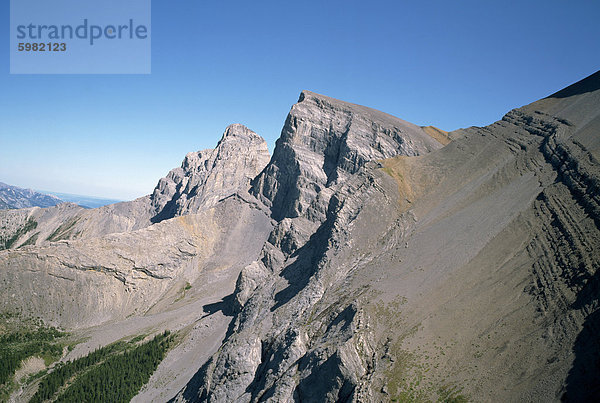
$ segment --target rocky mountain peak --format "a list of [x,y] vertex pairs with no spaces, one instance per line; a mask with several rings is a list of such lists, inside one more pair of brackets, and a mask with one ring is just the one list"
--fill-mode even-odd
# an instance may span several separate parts
[[402,155],[419,155],[442,147],[441,143],[435,140],[420,127],[382,112],[307,91],[302,91],[298,102],[291,109],[276,145],[272,160],[262,174],[254,181],[252,192],[272,208],[274,219],[303,216],[312,221],[323,221],[330,194],[327,189],[354,174],[367,162]]
[[227,127],[217,147],[218,147],[221,142],[239,138],[246,139],[253,141],[264,142],[264,140],[257,134],[242,124],[236,123],[237,124],[232,124]]
[[178,215],[195,212],[203,208],[209,208],[222,199],[240,190],[247,190],[250,180],[256,176],[266,165],[270,158],[265,140],[257,134],[243,125],[239,124],[233,124],[227,127],[221,139],[215,149],[211,149],[188,153],[180,167],[174,169],[164,178],[160,180],[151,197],[153,209],[157,213],[152,221],[157,222]]
[[[305,91],[291,109],[271,161],[264,140],[242,125],[229,126],[215,149],[189,153],[181,165],[162,179],[151,196],[88,211],[66,203],[55,207],[0,211],[0,255],[1,313],[23,324],[29,315],[71,333],[67,340],[82,340],[60,360],[66,363],[118,340],[133,341],[167,329],[177,332],[177,340],[133,402],[394,401],[405,399],[433,401],[596,401],[599,395],[600,272],[600,92],[598,73],[566,90],[506,114],[503,119],[486,127],[472,127],[448,134],[434,127],[422,128],[374,110]],[[58,363],[36,377],[13,375],[16,388],[9,401],[24,401],[62,365]],[[87,380],[85,370],[60,390]],[[244,194],[248,189],[268,207]]]

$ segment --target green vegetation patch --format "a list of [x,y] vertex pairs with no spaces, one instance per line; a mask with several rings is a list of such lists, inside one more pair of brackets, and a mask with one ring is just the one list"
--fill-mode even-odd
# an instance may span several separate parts
[[24,225],[17,230],[10,238],[6,239],[0,239],[0,250],[9,249],[16,243],[21,236],[37,228],[38,223],[30,217]]
[[[372,305],[370,314],[379,328],[384,330],[381,335],[382,343],[381,348],[384,352],[382,363],[384,367],[383,378],[385,393],[391,402],[435,402],[460,403],[467,402],[468,398],[462,394],[462,388],[456,385],[444,385],[443,382],[436,381],[429,376],[430,368],[428,362],[429,357],[403,349],[404,340],[418,331],[418,325],[409,328],[402,318],[402,306],[407,302],[405,298],[399,296],[388,303],[380,301]],[[439,353],[444,355],[443,349]]]
[[20,247],[22,247],[30,245],[35,245],[39,235],[39,232],[37,232],[24,242]]
[[458,386],[444,386],[438,389],[439,402],[450,403],[466,403],[469,401],[467,397],[461,394],[462,388]]
[[53,371],[43,378],[36,393],[30,401],[34,403],[49,400],[60,402],[129,402],[149,379],[173,343],[174,339],[170,332],[166,331],[145,343],[137,345],[134,340],[127,343],[120,341],[94,351],[86,356],[60,365]]
[[64,344],[62,339],[65,334],[52,327],[41,327],[36,330],[30,330],[14,331],[0,335],[0,401],[10,392],[10,384],[16,371],[18,370],[24,360],[34,356],[42,357],[47,365],[59,359],[62,355],[63,348]]
[[74,218],[66,222],[57,228],[46,240],[52,242],[66,239],[70,238],[73,228],[79,219]]

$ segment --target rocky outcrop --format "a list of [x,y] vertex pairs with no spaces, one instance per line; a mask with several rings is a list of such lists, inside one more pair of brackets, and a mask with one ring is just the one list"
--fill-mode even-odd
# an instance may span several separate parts
[[213,207],[218,201],[239,191],[247,191],[250,182],[266,165],[270,158],[266,142],[254,132],[240,124],[233,124],[227,128],[216,148],[212,150],[206,150],[190,153],[185,158],[181,167],[173,170],[164,178],[160,180],[151,197],[151,204],[156,214],[152,219],[153,223],[167,218],[192,213],[201,209]]
[[[600,256],[599,201],[600,99],[599,72],[583,84],[509,113],[501,120],[486,127],[473,127],[451,133],[415,126],[385,114],[305,91],[289,114],[270,162],[263,141],[241,125],[229,127],[216,149],[189,154],[182,165],[161,181],[151,196],[104,209],[99,232],[127,228],[124,232],[86,238],[93,230],[83,230],[101,215],[87,217],[68,204],[61,207],[68,220],[55,227],[47,244],[0,252],[0,282],[8,292],[0,294],[0,306],[30,312],[70,328],[125,322],[142,333],[141,320],[175,322],[183,340],[153,377],[154,390],[144,390],[140,398],[161,396],[160,400],[221,402],[308,401],[512,401],[592,400],[598,393]],[[18,247],[27,235],[43,227],[41,216],[55,209],[16,210],[8,221],[29,230],[8,239]],[[181,369],[183,357],[193,357],[193,368]],[[186,378],[187,386],[175,381],[174,368]]]
[[[234,296],[238,309],[233,328],[235,333],[199,373],[200,381],[191,384],[178,399],[218,401],[247,401],[271,398],[277,401],[288,401],[298,394],[310,399],[319,396],[354,396],[371,363],[369,355],[374,347],[367,343],[364,335],[356,336],[354,332],[366,326],[366,321],[357,326],[352,319],[363,315],[356,312],[356,307],[337,305],[330,314],[311,320],[316,311],[329,309],[318,304],[328,290],[347,275],[352,266],[342,269],[331,261],[343,245],[350,241],[347,227],[367,203],[383,202],[394,207],[379,189],[373,175],[374,164],[365,171],[364,167],[371,162],[398,155],[415,156],[443,147],[419,127],[374,110],[304,91],[288,116],[271,160],[263,171],[252,183],[251,193],[268,206],[277,223],[262,251],[262,258],[243,269],[237,282]],[[340,350],[315,343],[315,337],[335,321],[345,321],[346,325],[329,332],[332,342],[347,346]],[[358,351],[353,342],[362,343]]]
[[[195,399],[211,401],[259,401],[266,398],[276,401],[310,400],[343,401],[350,400],[369,401],[370,394],[361,387],[374,364],[373,357],[377,346],[372,334],[367,331],[369,324],[364,312],[356,302],[359,293],[344,294],[339,287],[357,267],[347,262],[349,246],[358,240],[358,246],[369,239],[366,233],[363,239],[353,240],[351,233],[354,222],[359,213],[384,224],[395,215],[390,213],[384,221],[376,219],[382,211],[394,213],[397,207],[384,193],[382,186],[393,193],[395,185],[376,171],[369,170],[358,174],[334,194],[324,222],[303,246],[279,266],[273,264],[273,258],[254,263],[242,271],[235,292],[241,307],[234,323],[234,334],[222,347],[205,369],[204,377]],[[244,377],[226,376],[239,371],[234,357],[244,357]],[[275,270],[275,274],[266,275],[265,261],[269,270]]]
[[[271,208],[271,215],[277,222],[261,253],[261,259],[242,269],[233,296],[236,309],[229,337],[175,401],[381,401],[415,399],[533,400],[588,399],[596,393],[598,342],[592,335],[598,330],[598,281],[597,168],[598,104],[593,90],[556,102],[547,100],[508,113],[503,120],[484,128],[470,128],[446,137],[454,140],[437,152],[401,146],[410,142],[370,128],[386,126],[348,105],[306,92],[291,110],[269,166],[254,180],[251,192]],[[419,131],[404,129],[420,140]],[[406,155],[424,154],[418,158],[402,157]]]
[[264,171],[253,182],[252,192],[271,208],[273,217],[278,220],[288,217],[304,217],[313,222],[323,221],[332,192],[329,188],[346,180],[367,162],[402,155],[410,156],[419,155],[443,147],[420,127],[375,110],[341,101],[303,90],[297,103],[292,107],[279,138],[271,161]]
[[[0,211],[0,242],[10,240],[10,244],[0,243],[0,250],[7,247],[16,248],[26,245],[42,245],[49,242],[72,239],[89,239],[109,234],[139,230],[158,222],[178,216],[193,214],[212,207],[219,201],[238,192],[248,191],[250,180],[256,176],[270,160],[266,142],[261,137],[241,124],[233,124],[228,127],[215,149],[201,151],[190,153],[185,157],[181,167],[173,169],[165,178],[160,179],[152,194],[135,200],[108,205],[95,209],[84,209],[70,203],[46,209],[20,210],[16,212]],[[29,219],[36,222],[36,228],[25,227],[24,223]]]

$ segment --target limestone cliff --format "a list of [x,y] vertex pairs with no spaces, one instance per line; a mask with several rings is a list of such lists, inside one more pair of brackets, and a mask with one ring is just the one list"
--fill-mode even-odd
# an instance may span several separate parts
[[[49,242],[68,239],[87,239],[109,234],[137,230],[158,222],[178,216],[197,213],[213,206],[219,201],[239,191],[248,191],[250,180],[256,176],[270,160],[266,142],[259,136],[241,124],[233,124],[228,127],[215,149],[206,150],[190,153],[185,158],[181,166],[172,170],[165,178],[160,179],[152,194],[132,201],[113,204],[90,210],[81,208],[71,204],[65,204],[47,209],[34,208],[29,210],[7,211],[0,211],[0,239],[12,240],[8,247],[15,248],[26,245],[41,245]],[[35,223],[25,227],[26,222]],[[4,247],[0,243],[0,251]]]
[[253,183],[252,193],[256,195],[270,207],[274,218],[278,220],[288,217],[304,217],[311,221],[323,221],[331,192],[327,189],[346,180],[367,162],[402,155],[411,156],[418,155],[443,147],[420,127],[381,112],[361,106],[352,104],[303,90],[297,103],[292,107],[276,145],[272,160],[264,171]]
[[240,190],[247,190],[250,182],[267,164],[270,158],[266,142],[258,135],[241,124],[234,124],[229,126],[214,150],[206,150],[188,154],[183,161],[182,166],[171,171],[165,178],[161,179],[151,196],[151,204],[156,214],[152,218],[153,222],[197,211],[214,206],[220,200],[235,193]]
[[0,252],[0,305],[7,311],[33,314],[88,338],[64,359],[68,359],[122,337],[171,329],[179,332],[179,342],[134,401],[286,402],[299,401],[589,401],[600,395],[599,291],[600,209],[600,71],[577,84],[537,102],[508,112],[501,120],[485,127],[473,127],[448,133],[429,127],[422,128],[377,111],[305,91],[290,111],[270,161],[264,140],[241,125],[230,126],[215,149],[188,154],[181,167],[171,171],[148,197],[87,212],[68,204],[46,209],[23,209],[0,214],[10,248]]
[[[361,131],[362,146],[347,152],[344,135],[349,113],[342,107],[330,113],[332,101],[306,93],[291,111],[270,164],[253,183],[252,192],[267,204],[277,222],[258,260],[242,270],[233,295],[234,316],[229,336],[175,400],[180,401],[385,401],[403,399],[448,399],[549,401],[590,399],[598,395],[600,346],[597,342],[599,242],[598,210],[600,90],[597,73],[570,90],[508,113],[502,120],[484,128],[470,128],[449,135],[455,140],[441,149],[419,157],[396,156],[377,163],[393,151],[381,152],[371,132]],[[397,139],[395,150],[399,153],[404,141]],[[427,151],[410,149],[408,156]],[[303,115],[306,100],[310,113]]]

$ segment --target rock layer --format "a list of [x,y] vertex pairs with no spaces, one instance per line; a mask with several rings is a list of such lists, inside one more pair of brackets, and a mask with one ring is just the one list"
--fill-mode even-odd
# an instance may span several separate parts
[[[16,212],[0,211],[0,239],[14,239],[10,246],[14,248],[29,244],[42,245],[48,242],[70,239],[88,239],[109,234],[137,230],[167,219],[188,214],[194,214],[214,206],[219,201],[239,191],[244,192],[248,190],[250,180],[256,176],[270,160],[266,142],[259,136],[241,124],[233,124],[228,127],[215,149],[201,151],[190,153],[185,157],[181,167],[173,169],[165,178],[160,179],[152,194],[132,201],[113,204],[90,210],[67,204],[46,209],[20,210]],[[35,227],[23,232],[23,225],[28,219],[35,223]]]
[[[0,280],[7,291],[0,296],[0,306],[35,313],[52,322],[71,328],[99,325],[91,333],[124,323],[141,332],[132,322],[147,321],[159,330],[172,324],[182,333],[182,344],[173,350],[137,399],[160,396],[159,400],[229,402],[476,400],[525,401],[592,400],[598,393],[600,346],[598,342],[600,241],[598,185],[600,181],[600,96],[600,72],[564,91],[506,114],[503,119],[484,128],[474,127],[447,134],[429,131],[379,112],[305,91],[290,112],[270,162],[263,141],[241,125],[230,127],[215,150],[189,154],[182,165],[161,181],[151,196],[111,207],[89,217],[107,216],[99,230],[82,230],[82,213],[72,206],[12,212],[4,222],[44,229],[42,214],[65,217],[55,232],[53,242],[0,252]],[[17,236],[16,248],[31,234],[29,230]],[[121,226],[122,233],[105,233]]]
[[418,155],[443,147],[440,143],[431,138],[422,128],[376,110],[352,104],[303,90],[297,103],[292,107],[276,145],[272,160],[261,175],[253,183],[252,192],[270,207],[274,218],[278,220],[302,216],[312,221],[323,221],[331,193],[327,189],[346,180],[367,162],[402,155]]
[[180,168],[173,169],[165,178],[160,180],[151,197],[152,206],[156,214],[151,221],[156,222],[164,219],[187,214],[214,206],[218,201],[241,190],[247,190],[250,182],[267,164],[270,158],[266,142],[258,135],[241,124],[233,124],[228,127],[214,150],[206,150],[187,154]]
[[[553,401],[590,399],[597,394],[599,346],[594,335],[598,328],[598,278],[600,230],[597,223],[599,166],[595,156],[599,142],[600,91],[592,85],[599,78],[599,72],[581,89],[565,97],[552,97],[508,113],[502,120],[484,128],[469,128],[447,136],[454,140],[442,149],[419,157],[397,156],[379,163],[367,163],[369,154],[380,158],[376,147],[331,152],[327,139],[337,139],[335,125],[348,117],[342,107],[324,119],[322,110],[332,106],[315,98],[307,104],[310,114],[302,116],[306,95],[291,111],[270,164],[254,182],[252,192],[267,204],[278,222],[262,250],[262,258],[241,271],[234,294],[236,309],[232,330],[219,349],[175,400],[180,401],[383,401],[403,399],[448,399]],[[363,131],[363,142],[373,138]]]

